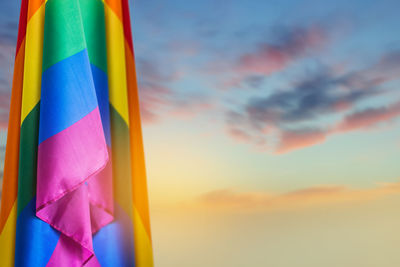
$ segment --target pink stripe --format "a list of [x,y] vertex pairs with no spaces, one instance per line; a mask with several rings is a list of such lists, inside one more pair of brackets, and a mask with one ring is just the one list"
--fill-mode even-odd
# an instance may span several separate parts
[[37,193],[36,215],[62,233],[60,239],[47,266],[81,266],[93,257],[92,234],[113,220],[112,188],[111,165],[108,161],[108,153],[98,107],[81,120],[66,129],[44,141],[38,147]]

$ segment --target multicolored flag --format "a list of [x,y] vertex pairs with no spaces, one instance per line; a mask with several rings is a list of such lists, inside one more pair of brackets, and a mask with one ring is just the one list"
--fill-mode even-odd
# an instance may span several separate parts
[[4,176],[0,223],[0,266],[153,266],[152,248],[143,147],[128,0],[22,0],[14,73],[4,172]]

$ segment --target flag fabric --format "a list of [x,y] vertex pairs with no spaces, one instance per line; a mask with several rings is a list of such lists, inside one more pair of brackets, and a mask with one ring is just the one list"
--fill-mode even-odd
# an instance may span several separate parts
[[0,219],[0,266],[153,266],[152,248],[145,167],[137,87],[128,0],[22,0],[14,72],[4,172],[3,190]]

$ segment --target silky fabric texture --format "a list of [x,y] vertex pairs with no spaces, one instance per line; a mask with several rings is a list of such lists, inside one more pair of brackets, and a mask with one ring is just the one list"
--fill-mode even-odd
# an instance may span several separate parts
[[0,220],[0,246],[2,266],[153,266],[152,249],[144,158],[128,2],[124,0],[22,0],[19,29],[15,62],[3,186],[2,205]]

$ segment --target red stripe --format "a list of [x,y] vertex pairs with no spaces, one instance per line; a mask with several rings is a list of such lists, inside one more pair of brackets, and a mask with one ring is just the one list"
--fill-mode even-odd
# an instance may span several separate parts
[[16,54],[17,54],[19,50],[23,40],[24,39],[26,35],[27,17],[28,4],[28,0],[22,0],[21,5],[20,15],[19,24],[18,36],[16,50]]
[[122,0],[122,5],[123,21],[123,25],[125,38],[133,54],[133,48],[132,35],[130,19],[129,5],[128,0]]

